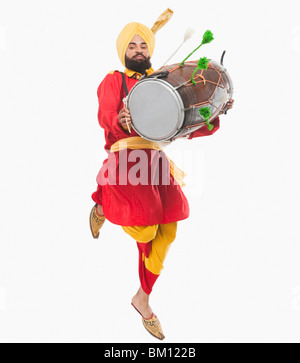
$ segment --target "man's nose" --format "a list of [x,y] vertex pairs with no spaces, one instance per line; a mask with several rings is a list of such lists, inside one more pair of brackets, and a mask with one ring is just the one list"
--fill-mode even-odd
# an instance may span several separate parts
[[136,50],[136,53],[144,53],[145,49],[140,46],[138,46]]

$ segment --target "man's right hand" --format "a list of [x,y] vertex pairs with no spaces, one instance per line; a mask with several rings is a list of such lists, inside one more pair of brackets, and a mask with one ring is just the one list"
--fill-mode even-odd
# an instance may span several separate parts
[[131,124],[131,118],[129,110],[125,107],[119,112],[118,118],[120,123],[125,130],[128,130],[128,126],[130,132]]

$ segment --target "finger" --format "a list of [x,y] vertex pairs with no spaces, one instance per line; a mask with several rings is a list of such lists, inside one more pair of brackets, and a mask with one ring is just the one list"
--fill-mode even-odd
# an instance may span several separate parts
[[126,116],[130,116],[130,112],[127,110],[123,108],[120,112],[119,114],[123,116],[128,115]]
[[122,124],[127,124],[125,123],[131,124],[131,119],[127,117],[122,117],[120,121]]
[[130,111],[127,109],[125,109],[124,112],[125,113],[130,116]]
[[131,118],[123,114],[121,114],[117,117],[119,118],[119,122],[123,123],[123,121],[124,123],[127,118],[127,120],[131,120]]
[[131,117],[130,116],[122,115],[121,120],[124,120],[124,122],[127,118],[127,120],[131,120]]

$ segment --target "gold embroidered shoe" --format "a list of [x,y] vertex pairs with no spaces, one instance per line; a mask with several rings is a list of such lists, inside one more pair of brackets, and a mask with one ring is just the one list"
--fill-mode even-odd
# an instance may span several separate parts
[[106,219],[104,215],[103,216],[99,216],[96,211],[97,207],[97,204],[95,204],[95,205],[92,209],[90,215],[90,227],[93,238],[97,239],[99,236],[99,232],[104,223]]
[[163,340],[165,337],[163,333],[161,325],[156,315],[153,313],[150,319],[141,318],[144,326],[150,334],[157,338],[161,340]]
[[132,305],[138,312],[142,317],[142,322],[144,326],[149,333],[156,338],[160,339],[158,340],[163,340],[165,337],[163,333],[162,328],[160,322],[155,314],[153,312],[151,317],[147,319],[143,317],[143,316],[133,304],[134,303],[131,303]]

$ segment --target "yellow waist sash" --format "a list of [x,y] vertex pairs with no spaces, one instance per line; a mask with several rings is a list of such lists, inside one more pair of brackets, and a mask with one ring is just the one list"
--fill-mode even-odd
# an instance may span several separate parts
[[[169,142],[156,142],[148,140],[138,136],[133,137],[125,138],[118,141],[111,146],[110,151],[113,152],[117,152],[121,150],[128,149],[133,149],[131,150],[140,149],[148,149],[157,150],[161,151]],[[176,181],[181,187],[186,184],[182,181],[186,175],[182,170],[175,165],[175,163],[166,156],[169,161],[170,165],[170,172]]]

